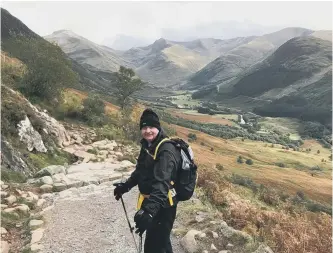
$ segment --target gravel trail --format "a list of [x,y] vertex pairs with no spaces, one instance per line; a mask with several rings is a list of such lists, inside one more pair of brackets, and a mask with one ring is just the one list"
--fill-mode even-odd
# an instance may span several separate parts
[[[135,247],[132,236],[130,232],[122,206],[121,201],[116,201],[113,196],[113,187],[111,181],[97,186],[91,185],[79,188],[74,188],[61,192],[54,200],[54,207],[43,214],[46,225],[44,235],[40,243],[44,246],[42,253],[105,253],[109,252],[120,253],[136,253]],[[131,223],[134,225],[133,219],[137,196],[137,188],[133,188],[131,192],[127,193],[123,197]],[[175,253],[185,253],[179,244],[179,239],[172,237],[172,242]],[[135,236],[138,244],[138,235]]]

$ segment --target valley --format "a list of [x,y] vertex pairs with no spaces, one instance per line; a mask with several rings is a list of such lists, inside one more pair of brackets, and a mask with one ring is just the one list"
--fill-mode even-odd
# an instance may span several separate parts
[[[188,245],[197,245],[195,252],[215,252],[216,248],[231,253],[307,253],[312,252],[325,253],[332,248],[331,232],[332,224],[332,32],[328,30],[315,30],[299,27],[288,27],[261,35],[249,35],[225,39],[205,38],[182,41],[160,38],[148,45],[121,50],[98,44],[70,30],[62,29],[41,37],[2,7],[1,55],[1,105],[1,198],[2,244],[10,246],[12,252],[60,252],[74,252],[72,246],[79,251],[110,250],[118,253],[134,249],[129,243],[129,233],[121,226],[125,219],[116,222],[111,216],[104,216],[107,209],[118,218],[122,217],[115,200],[104,206],[113,189],[112,183],[129,176],[137,161],[141,137],[138,124],[142,111],[149,106],[159,115],[162,127],[169,136],[182,138],[192,147],[199,169],[195,196],[188,202],[180,203],[177,222],[171,236],[177,253],[190,252]],[[135,193],[128,195],[132,215],[134,211]],[[82,217],[90,221],[95,218],[99,227],[91,227],[94,222],[81,222],[74,217]],[[116,244],[115,231],[120,231],[123,237],[120,244]],[[99,209],[95,214],[83,208],[86,200],[90,201],[89,210]],[[103,232],[112,238],[111,242],[103,239]],[[78,238],[73,231],[79,228]],[[61,229],[69,232],[60,235]]]

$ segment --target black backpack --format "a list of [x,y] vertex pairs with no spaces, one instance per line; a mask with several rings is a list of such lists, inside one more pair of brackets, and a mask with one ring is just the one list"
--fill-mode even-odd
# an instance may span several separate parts
[[190,199],[194,192],[196,185],[198,175],[197,172],[197,166],[194,161],[194,157],[193,152],[190,146],[186,142],[179,138],[164,138],[158,145],[155,150],[154,160],[156,158],[157,152],[160,145],[165,142],[169,142],[174,144],[180,151],[181,155],[181,161],[182,163],[177,173],[177,177],[174,185],[177,195],[177,200],[181,201],[185,201]]

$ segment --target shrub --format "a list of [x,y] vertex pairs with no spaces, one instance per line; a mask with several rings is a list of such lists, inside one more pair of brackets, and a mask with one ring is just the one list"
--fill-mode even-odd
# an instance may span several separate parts
[[243,163],[243,159],[242,156],[239,156],[237,159],[238,164],[239,163]]
[[95,148],[91,149],[88,149],[87,152],[93,154],[97,155],[98,153],[97,149]]
[[205,143],[203,142],[199,143],[203,146],[205,146]]
[[317,154],[320,154],[320,150],[317,150]]
[[283,168],[285,167],[285,164],[281,162],[277,162],[279,163],[276,163],[274,164],[280,167]]
[[216,167],[218,170],[223,170],[224,168],[224,166],[222,164],[218,163],[217,162]]
[[254,164],[253,163],[252,159],[247,159],[246,162],[246,164],[250,165]]
[[210,151],[214,151],[214,148],[212,147],[211,146]]
[[188,138],[195,140],[193,141],[197,140],[197,138],[196,134],[193,133],[189,133],[188,136]]

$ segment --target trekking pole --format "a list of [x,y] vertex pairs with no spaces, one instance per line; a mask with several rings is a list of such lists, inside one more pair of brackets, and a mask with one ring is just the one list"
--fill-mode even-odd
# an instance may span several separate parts
[[124,202],[122,196],[120,197],[121,199],[122,204],[125,214],[130,230],[130,231],[132,235],[135,246],[138,253],[142,252],[141,251],[141,247],[142,243],[140,243],[140,250],[138,247],[134,236],[133,229],[134,231],[134,227],[131,226],[127,213]]

